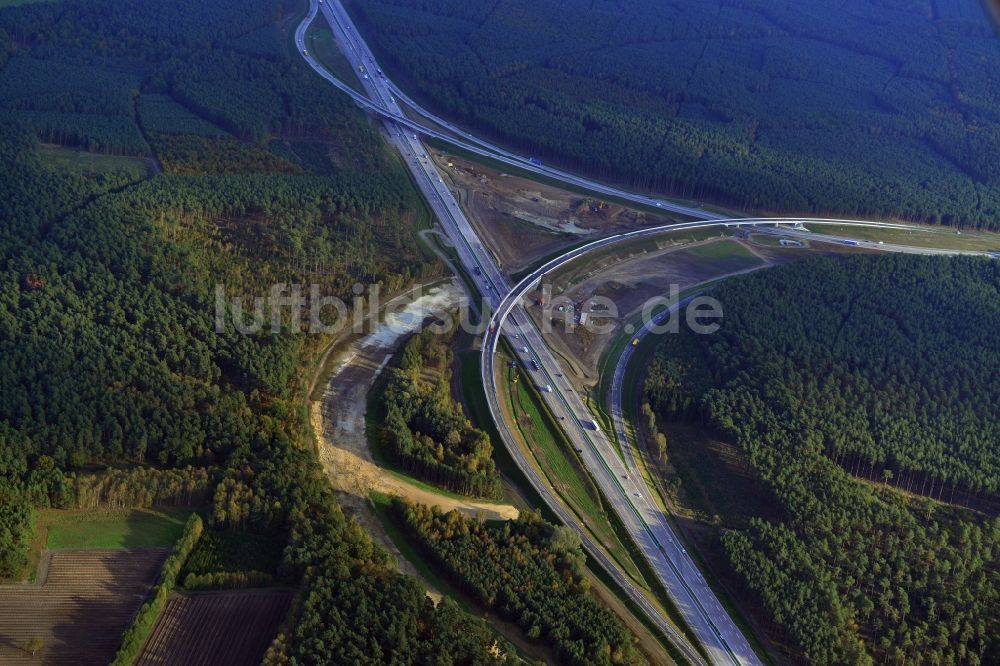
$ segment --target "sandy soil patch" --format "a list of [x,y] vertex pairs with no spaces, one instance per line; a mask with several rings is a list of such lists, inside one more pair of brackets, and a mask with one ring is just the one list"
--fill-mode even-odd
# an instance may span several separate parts
[[445,153],[434,151],[431,155],[450,181],[451,186],[488,247],[493,248],[502,268],[509,274],[515,273],[543,257],[586,239],[651,225],[668,223],[670,219],[629,208],[501,172]]
[[482,514],[488,519],[508,519],[517,517],[519,511],[513,506],[452,497],[420,487],[382,469],[375,463],[367,440],[365,422],[367,395],[378,375],[382,372],[401,343],[430,316],[440,316],[456,307],[465,294],[455,282],[433,289],[398,313],[392,314],[371,334],[352,343],[331,360],[336,367],[320,399],[311,402],[311,421],[318,438],[320,460],[335,489],[344,494],[360,498],[366,503],[371,490],[401,496],[416,502],[440,506],[445,510],[457,509],[471,516]]
[[[570,372],[581,385],[589,385],[597,380],[600,357],[609,342],[620,334],[626,321],[642,313],[644,305],[651,299],[668,295],[673,284],[680,291],[715,278],[765,267],[775,261],[751,251],[719,262],[698,255],[699,249],[717,241],[713,239],[680,246],[667,245],[659,249],[616,259],[610,258],[584,275],[576,274],[553,283],[548,302],[556,307],[551,311],[552,324],[545,336],[569,367]],[[528,310],[539,324],[544,315],[540,307],[534,306]],[[602,301],[612,303],[610,310],[603,309]],[[531,299],[536,302],[542,294],[537,291]],[[587,326],[579,325],[579,318],[584,316]],[[595,323],[601,325],[600,330],[590,326]]]

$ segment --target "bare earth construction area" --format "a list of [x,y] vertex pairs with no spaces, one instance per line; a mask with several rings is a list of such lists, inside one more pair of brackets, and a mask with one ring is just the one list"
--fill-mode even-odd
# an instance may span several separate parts
[[0,664],[36,664],[77,666],[109,664],[120,644],[122,633],[141,604],[157,576],[168,551],[162,548],[119,550],[82,550],[50,551],[47,575],[40,585],[0,585]]
[[651,225],[669,223],[669,218],[659,217],[534,181],[500,172],[485,166],[448,155],[440,156],[435,152],[434,157],[448,177],[452,187],[479,232],[489,239],[502,268],[509,274],[518,272],[537,260],[583,240]]
[[343,493],[342,500],[354,506],[350,498],[360,499],[365,506],[372,491],[404,497],[416,503],[441,506],[445,511],[458,509],[472,516],[481,513],[489,519],[509,519],[518,517],[518,510],[510,505],[474,501],[445,494],[383,469],[376,464],[369,447],[365,418],[369,390],[403,340],[420,328],[423,321],[431,316],[441,315],[458,306],[463,294],[454,283],[431,290],[391,316],[391,320],[381,323],[376,331],[350,344],[348,348],[330,360],[337,365],[322,396],[311,403],[311,419],[319,444],[319,458],[335,489]]

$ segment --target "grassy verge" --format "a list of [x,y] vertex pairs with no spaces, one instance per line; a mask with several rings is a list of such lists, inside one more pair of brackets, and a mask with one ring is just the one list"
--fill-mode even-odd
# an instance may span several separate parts
[[318,15],[306,32],[305,42],[309,50],[324,68],[343,82],[360,93],[364,93],[356,74],[350,63],[340,50],[331,31],[325,24],[325,20],[322,16]]
[[656,575],[615,513],[602,510],[607,500],[588,474],[583,463],[531,383],[530,377],[514,383],[511,379],[518,370],[507,367],[507,381],[503,385],[507,402],[514,415],[520,409],[531,418],[531,427],[514,418],[523,440],[534,444],[534,459],[553,488],[624,572],[641,587],[651,592],[660,606],[673,623],[689,636],[693,636],[667,594],[656,581]]
[[566,438],[531,383],[531,378],[526,376],[514,383],[513,378],[521,371],[507,367],[506,381],[502,383],[505,394],[503,398],[514,417],[515,426],[543,474],[556,492],[628,575],[645,588],[648,584],[627,545],[630,541],[622,539],[620,531],[615,529],[613,516],[604,511],[602,498],[599,490],[587,473],[573,446]]
[[190,509],[166,508],[162,509],[132,509],[119,511],[67,510],[44,509],[39,511],[38,529],[45,532],[45,548],[131,548],[161,546],[170,546],[181,536],[186,518],[191,514]]
[[582,467],[582,463],[575,457],[571,444],[559,429],[550,426],[548,414],[538,395],[531,385],[532,378],[517,369],[507,368],[506,375],[516,427],[524,440],[532,447],[534,456],[553,487],[580,513],[590,518],[591,530],[599,531],[598,526],[603,520],[604,512],[597,489]]
[[982,231],[961,231],[948,227],[936,227],[928,225],[913,225],[922,227],[919,231],[874,228],[845,225],[812,225],[806,223],[806,227],[811,232],[861,240],[882,241],[893,244],[971,251],[1000,251],[1000,234]]
[[[647,462],[647,456],[654,455],[646,439],[639,412],[642,395],[640,384],[646,367],[659,342],[654,336],[647,336],[636,348],[623,378],[622,401],[626,428],[636,444],[636,460],[646,484],[661,506],[676,535],[684,542],[689,553],[718,599],[764,663],[773,664],[773,660],[763,642],[727,589],[719,582],[701,549],[705,544],[692,541],[670,508],[672,502],[660,484],[665,476],[662,469],[654,471]],[[666,428],[669,434],[669,454],[681,485],[694,491],[704,500],[696,503],[698,513],[717,537],[722,528],[718,523],[720,510],[732,518],[744,514],[749,505],[756,504],[757,489],[752,488],[747,479],[733,474],[731,461],[721,460],[716,453],[700,447],[678,444],[683,441],[680,428]],[[616,363],[621,351],[608,355]],[[720,509],[719,498],[726,507]],[[658,475],[661,482],[657,482],[654,473]]]
[[[486,432],[490,437],[493,444],[493,458],[505,481],[513,487],[513,491],[532,507],[539,509],[546,520],[557,523],[559,519],[551,510],[527,479],[517,465],[504,444],[490,413],[481,379],[480,368],[480,353],[470,347],[457,355],[461,380],[462,402],[470,419],[476,427]],[[510,496],[512,502],[516,499]],[[471,335],[469,341],[471,346]]]

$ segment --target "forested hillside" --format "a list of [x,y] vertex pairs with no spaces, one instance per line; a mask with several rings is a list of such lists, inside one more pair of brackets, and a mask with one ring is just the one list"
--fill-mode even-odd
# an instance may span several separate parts
[[[239,335],[230,323],[220,335],[215,328],[215,285],[224,284],[227,295],[264,295],[273,281],[317,283],[322,293],[349,296],[354,282],[378,282],[397,291],[422,270],[423,256],[413,242],[419,201],[400,165],[387,155],[373,128],[359,112],[288,53],[288,30],[303,4],[283,1],[68,0],[0,9],[0,372],[0,577],[21,575],[36,508],[207,501],[213,527],[251,530],[274,537],[282,552],[276,575],[287,584],[305,583],[293,622],[268,655],[274,663],[428,663],[431,657],[463,663],[492,663],[494,637],[483,622],[446,603],[436,607],[337,505],[305,436],[296,374],[323,339],[289,330]],[[152,165],[147,179],[123,172],[59,168],[47,161],[38,141],[88,149],[92,160],[114,160],[116,154],[149,156]]]
[[[725,307],[725,319],[717,335],[664,338],[646,381],[646,396],[662,419],[697,419],[740,446],[783,517],[751,518],[748,529],[728,532],[722,539],[731,563],[779,624],[814,663],[990,663],[1000,649],[1000,524],[993,508],[1000,486],[1000,352],[995,340],[1000,321],[1000,262],[984,258],[940,258],[897,255],[814,259],[726,281],[713,292]],[[949,505],[957,494],[970,509]]]
[[998,228],[1000,221],[1000,40],[981,0],[850,0],[846,2],[766,0],[500,0],[488,3],[457,0],[349,0],[348,7],[394,75],[432,108],[528,152],[595,175],[698,199],[711,198],[749,209],[905,217],[920,220]]

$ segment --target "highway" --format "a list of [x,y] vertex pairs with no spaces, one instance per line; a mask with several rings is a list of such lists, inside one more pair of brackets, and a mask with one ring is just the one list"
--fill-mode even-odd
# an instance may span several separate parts
[[[459,140],[406,118],[399,104],[402,94],[383,75],[339,2],[311,0],[309,13],[296,30],[295,43],[307,62],[324,78],[383,119],[387,137],[400,153],[455,249],[464,268],[474,277],[487,305],[495,311],[482,344],[482,374],[491,414],[508,449],[522,472],[557,516],[578,531],[585,549],[648,616],[691,663],[704,663],[704,659],[618,566],[563,503],[529,459],[510,430],[500,406],[499,373],[495,365],[500,337],[506,338],[520,361],[539,387],[547,387],[541,395],[580,453],[582,459],[713,664],[759,664],[759,659],[705,581],[697,567],[673,533],[665,515],[656,507],[631,455],[623,463],[608,436],[599,429],[580,396],[567,384],[559,365],[523,306],[524,295],[537,285],[547,273],[605,246],[638,238],[702,228],[795,223],[853,225],[915,230],[920,228],[904,224],[806,218],[742,218],[720,219],[702,210],[662,202],[528,163],[532,169],[504,154],[485,149],[482,142]],[[647,205],[653,205],[702,219],[692,222],[652,227],[593,241],[546,263],[511,289],[510,283],[482,242],[425,151],[418,136],[435,136],[481,155],[592,190]],[[367,98],[333,76],[306,50],[305,31],[320,10],[359,77]]]
[[[349,15],[338,0],[324,0],[320,5],[314,0],[310,0],[310,11],[296,31],[296,45],[309,65],[324,78],[351,98],[361,107],[394,122],[402,128],[419,136],[439,139],[471,153],[599,194],[699,219],[718,219],[718,215],[701,208],[689,206],[611,186],[546,165],[532,162],[530,157],[518,155],[496,145],[478,138],[422,108],[385,76],[378,74],[381,70],[366,42],[359,35]],[[344,52],[362,79],[366,91],[376,87],[380,93],[376,96],[366,96],[328,72],[307,49],[304,38],[306,29],[316,16],[319,10],[338,39],[338,44],[348,46]],[[400,100],[432,124],[421,123],[410,118],[401,109]],[[441,131],[430,125],[444,128],[449,131]]]
[[[538,384],[551,386],[553,390],[542,395],[578,449],[590,472],[623,521],[713,663],[759,663],[749,644],[728,615],[672,529],[665,515],[658,509],[641,475],[627,437],[621,439],[626,462],[617,455],[610,437],[592,426],[594,418],[575,392],[563,382],[558,366],[537,330],[523,314],[526,295],[537,287],[546,275],[599,249],[641,238],[712,227],[754,227],[756,231],[772,232],[767,223],[851,226],[920,231],[919,227],[894,223],[806,218],[738,218],[734,219],[701,221],[647,228],[594,241],[549,261],[524,278],[511,290],[497,309],[482,348],[483,379],[493,416],[509,447],[517,445],[502,415],[494,361],[501,335],[510,336],[505,325],[510,317],[515,317],[519,336],[509,342],[518,350],[524,340],[528,351],[520,356],[539,359]],[[899,251],[923,254],[986,254],[982,253],[899,246]],[[618,417],[614,427],[618,433],[625,433],[620,402],[623,373],[617,379]],[[816,234],[805,230],[797,232],[804,237],[834,243],[854,240]],[[866,246],[891,252],[896,246],[865,242]],[[630,344],[624,353],[627,361],[631,351]],[[645,326],[638,335],[647,334]],[[789,231],[782,226],[780,234]]]
[[[485,304],[494,309],[509,291],[510,285],[489,251],[484,248],[451,192],[443,182],[430,160],[424,157],[424,148],[407,126],[383,115],[389,140],[402,154],[418,185],[455,248],[463,267],[480,282],[477,286],[483,295]],[[616,583],[660,629],[690,663],[703,664],[704,660],[693,646],[619,567],[566,507],[507,431],[505,442],[522,472],[554,513],[566,524],[576,528],[586,551],[612,576]],[[314,1],[306,18],[296,31],[296,44],[309,63],[327,80],[334,78],[306,51],[305,34],[308,24],[315,18],[319,5]],[[353,37],[334,20],[330,26],[337,39],[348,46],[348,56],[355,68],[360,66],[364,57],[359,49],[352,48]],[[363,86],[371,96],[391,108],[395,103],[393,94],[372,77],[361,78]],[[511,332],[508,337],[516,342],[521,333]],[[531,342],[532,347],[541,346],[539,337]],[[520,321],[515,314],[511,319],[511,326]],[[530,358],[524,357],[521,362],[528,363]],[[527,315],[522,315],[523,321],[528,322]]]
[[[626,465],[641,477],[640,469],[636,461],[631,439],[628,435],[627,423],[624,414],[622,399],[625,373],[635,350],[634,344],[626,344],[616,365],[612,382],[610,408],[614,431],[626,460]],[[675,303],[669,305],[654,316],[650,322],[644,322],[640,328],[631,336],[632,340],[642,340],[651,332],[650,327],[661,323],[672,314],[685,307],[696,295],[691,295]]]

